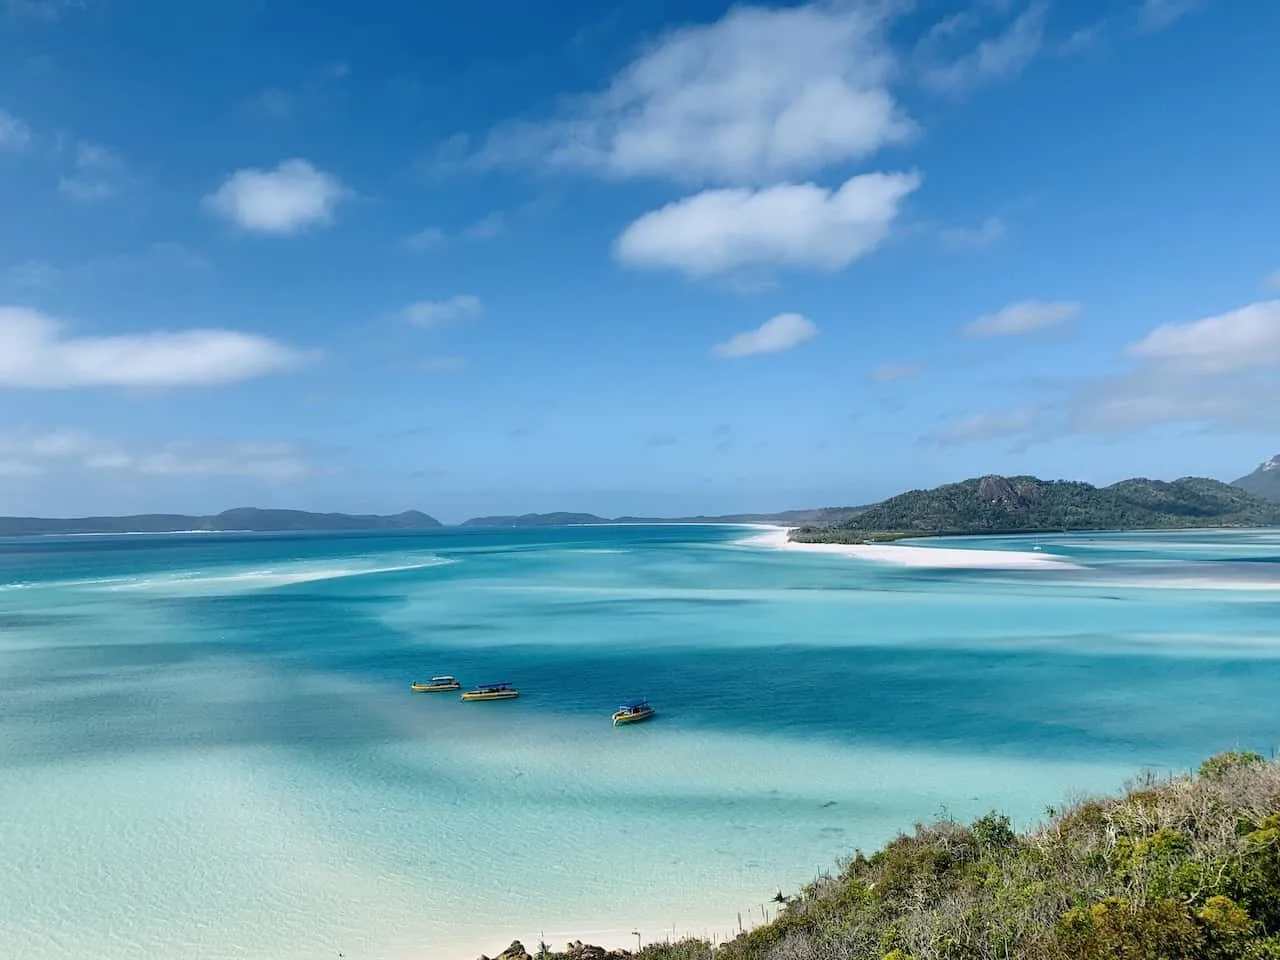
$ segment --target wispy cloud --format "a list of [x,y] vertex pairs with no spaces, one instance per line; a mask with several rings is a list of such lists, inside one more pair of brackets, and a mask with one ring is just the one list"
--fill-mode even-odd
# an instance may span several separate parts
[[924,369],[923,365],[918,363],[901,363],[897,364],[884,364],[874,369],[870,375],[871,379],[880,382],[889,382],[908,378],[919,375]]
[[407,250],[417,253],[424,253],[440,249],[447,244],[449,238],[447,233],[442,228],[431,226],[418,231],[404,239],[403,244]]
[[923,79],[926,85],[938,92],[953,94],[963,93],[983,83],[1006,78],[1020,73],[1036,56],[1043,44],[1048,5],[1044,0],[1034,0],[1008,26],[1004,31],[981,41],[971,50],[951,62],[932,66],[923,71]]
[[650,437],[646,443],[647,448],[660,448],[672,446],[677,443],[677,438],[671,435],[657,435]]
[[0,109],[0,151],[17,151],[24,150],[32,144],[33,136],[30,127],[20,118],[4,109]]
[[175,442],[152,448],[139,448],[77,430],[64,429],[44,433],[0,435],[0,475],[35,476],[56,472],[79,471],[177,477],[204,476],[246,477],[273,483],[283,483],[303,478],[313,472],[313,468],[293,445],[286,443],[239,443],[214,445],[191,442]]
[[818,332],[817,326],[809,319],[798,313],[787,313],[774,316],[755,329],[736,334],[727,341],[715,346],[713,352],[721,357],[734,358],[787,351],[813,338]]
[[8,15],[18,18],[49,22],[56,21],[66,14],[74,12],[88,10],[92,0],[0,0],[4,10]]
[[1278,269],[1264,278],[1264,285],[1272,289],[1280,291],[1280,269]]
[[124,185],[127,175],[125,164],[117,154],[103,146],[82,141],[76,147],[73,172],[59,178],[59,190],[63,195],[80,202],[96,202],[110,198]]
[[308,359],[309,354],[268,338],[232,330],[200,329],[81,337],[69,336],[57,320],[23,307],[0,307],[0,388],[61,389],[91,387],[180,387],[231,383],[298,366]]
[[332,223],[337,206],[352,194],[335,176],[319,170],[303,159],[291,159],[282,162],[273,170],[250,168],[240,170],[229,176],[217,190],[204,198],[205,209],[249,232],[279,235],[293,235],[314,227]]
[[944,247],[955,252],[966,252],[982,249],[995,243],[1006,234],[1006,226],[999,217],[989,217],[976,227],[961,227],[945,228],[939,232],[939,237]]
[[444,300],[434,301],[417,301],[403,308],[400,313],[401,317],[409,323],[422,327],[432,327],[454,322],[478,318],[483,312],[483,304],[479,297],[468,294],[459,294]]
[[962,332],[965,336],[973,338],[1019,336],[1059,325],[1076,316],[1081,310],[1080,304],[1067,301],[1049,302],[1029,300],[1011,304],[994,313],[982,316],[963,327]]
[[0,276],[5,283],[16,288],[29,289],[50,288],[63,281],[81,282],[105,278],[131,276],[148,270],[182,271],[197,273],[212,270],[212,265],[206,257],[182,244],[173,242],[157,242],[138,252],[99,256],[76,264],[60,265],[40,260],[28,260],[7,269]]
[[562,114],[542,123],[512,123],[494,130],[473,160],[483,165],[520,164],[580,169],[612,177],[659,177],[683,182],[760,183],[817,171],[834,164],[867,157],[883,147],[910,139],[917,130],[888,89],[897,64],[886,34],[890,5],[817,2],[789,7],[736,6],[715,23],[675,29],[641,52],[603,91],[571,100]]
[[1138,15],[1140,27],[1146,31],[1153,32],[1165,29],[1186,15],[1194,11],[1202,5],[1202,0],[1142,0]]
[[918,187],[922,178],[916,173],[878,173],[855,176],[833,191],[811,184],[781,184],[757,190],[737,188],[707,190],[641,216],[618,237],[614,248],[616,259],[633,266],[674,268],[697,278],[722,273],[746,266],[801,267],[835,271],[875,249],[884,241],[905,197]]
[[1024,407],[1014,410],[976,413],[959,419],[945,425],[939,430],[924,439],[945,446],[989,441],[1023,436],[1037,423],[1038,411],[1033,407]]

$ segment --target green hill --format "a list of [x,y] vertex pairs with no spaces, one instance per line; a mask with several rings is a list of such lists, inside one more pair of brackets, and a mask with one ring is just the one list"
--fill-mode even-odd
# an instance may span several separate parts
[[1280,525],[1280,504],[1271,503],[1237,487],[1205,478],[1184,478],[1171,482],[1132,478],[1103,488],[1073,481],[1045,481],[1029,476],[1010,477],[990,476],[901,494],[832,524],[803,526],[793,535],[796,540],[844,542],[900,536],[955,534],[976,534],[1080,530],[1145,529]]
[[[1253,753],[1212,757],[1196,775],[1138,779],[1121,796],[1084,800],[1051,815],[1047,823],[1028,833],[1015,833],[1008,819],[993,812],[969,824],[947,821],[914,828],[869,856],[858,852],[835,873],[823,876],[794,895],[780,896],[776,919],[717,947],[700,940],[650,945],[637,953],[638,960],[1277,960],[1280,956],[1280,765]],[[606,951],[574,944],[566,954],[538,953],[545,958],[600,960]],[[515,943],[501,956],[516,960],[528,955]]]
[[1280,454],[1262,463],[1251,473],[1234,481],[1233,485],[1262,498],[1273,501],[1280,501]]

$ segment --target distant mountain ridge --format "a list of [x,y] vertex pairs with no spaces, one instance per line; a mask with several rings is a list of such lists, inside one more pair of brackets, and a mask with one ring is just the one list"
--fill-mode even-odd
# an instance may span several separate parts
[[796,540],[816,542],[843,542],[923,535],[1008,533],[1077,530],[1162,529],[1197,527],[1250,527],[1280,525],[1280,504],[1269,502],[1238,487],[1210,479],[1189,477],[1170,482],[1136,478],[1103,487],[1072,481],[1046,481],[1030,476],[1007,477],[992,475],[924,490],[908,491],[832,524],[803,526],[792,535]]
[[1271,501],[1280,502],[1280,454],[1262,463],[1251,473],[1234,481],[1232,485],[1245,490],[1255,495]]
[[576,525],[619,524],[705,523],[710,524],[757,523],[773,523],[783,525],[795,525],[817,523],[833,523],[867,509],[867,507],[833,507],[803,510],[795,510],[769,514],[742,514],[669,518],[629,516],[607,518],[588,513],[559,512],[485,516],[468,519],[462,523],[462,527],[519,528]]
[[304,511],[249,508],[236,508],[211,516],[194,516],[174,514],[150,514],[116,517],[52,518],[0,517],[0,536],[27,536],[96,533],[100,534],[125,533],[222,532],[384,531],[433,529],[442,526],[436,519],[420,511],[412,510],[389,516],[330,513],[313,513]]

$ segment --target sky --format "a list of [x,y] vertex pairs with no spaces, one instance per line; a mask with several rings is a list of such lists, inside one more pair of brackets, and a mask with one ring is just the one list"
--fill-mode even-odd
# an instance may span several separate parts
[[215,511],[243,505],[368,512],[422,509],[448,522],[478,514],[556,510],[677,515],[846,505],[990,472],[1110,482],[1126,477],[1242,476],[1280,446],[1280,4],[1221,0],[820,0],[808,4],[731,6],[710,0],[463,4],[270,0],[0,0],[0,515]]

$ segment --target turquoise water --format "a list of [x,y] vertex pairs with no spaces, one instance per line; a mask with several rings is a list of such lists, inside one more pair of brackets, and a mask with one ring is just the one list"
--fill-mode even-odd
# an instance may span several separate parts
[[[1113,788],[1139,768],[1179,769],[1228,747],[1270,751],[1280,738],[1274,705],[1280,688],[1280,532],[1127,534],[947,541],[946,547],[1040,552],[1070,559],[1078,569],[939,570],[756,548],[739,542],[751,532],[727,527],[586,527],[546,530],[363,536],[188,535],[16,540],[0,542],[0,956],[47,958],[468,958],[518,938],[629,940],[748,924],[777,889],[793,890],[857,847],[872,848],[915,820],[1005,809],[1027,824],[1070,794]],[[469,683],[512,680],[524,693],[513,703],[461,704],[454,695],[410,695],[409,680],[446,671]],[[610,710],[632,696],[650,696],[661,715],[636,728],[611,728]]]

